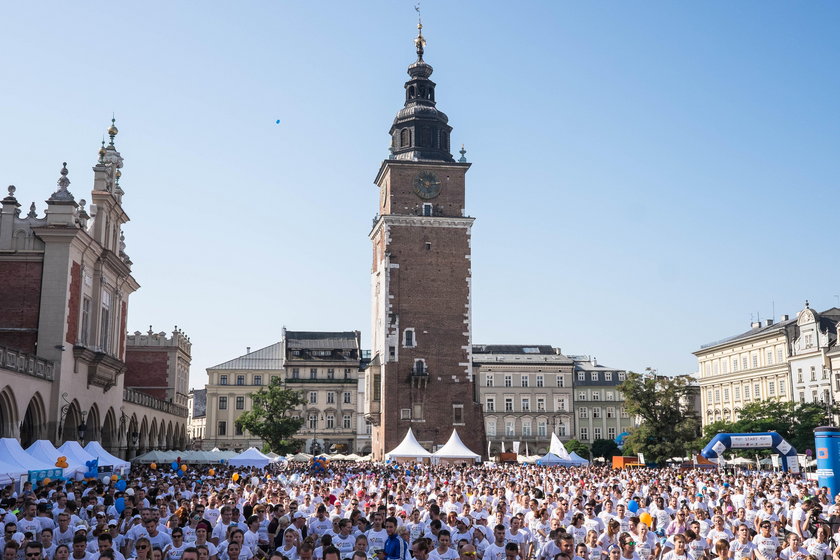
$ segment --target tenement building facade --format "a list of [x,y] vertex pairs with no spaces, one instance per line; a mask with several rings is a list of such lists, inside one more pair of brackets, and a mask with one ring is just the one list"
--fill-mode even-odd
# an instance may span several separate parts
[[359,331],[290,331],[283,328],[281,342],[251,352],[248,348],[246,354],[207,369],[208,378],[203,436],[200,445],[203,449],[222,448],[239,450],[252,446],[261,447],[263,441],[236,426],[236,418],[252,408],[252,395],[276,380],[288,389],[300,392],[306,402],[297,413],[305,422],[295,438],[300,441],[300,450],[309,453],[369,453],[369,436],[366,423],[359,418],[359,398],[360,366],[363,361]]
[[600,365],[594,357],[584,356],[570,356],[574,361],[573,388],[576,430],[576,438],[582,442],[588,444],[601,439],[615,440],[619,435],[628,432],[634,425],[634,421],[626,411],[623,393],[618,388],[626,379],[627,371]]
[[431,450],[445,443],[455,426],[465,444],[475,452],[486,454],[482,410],[473,392],[470,239],[473,218],[466,216],[466,174],[470,166],[463,155],[456,163],[450,151],[451,128],[446,115],[436,107],[436,84],[430,79],[433,69],[423,58],[425,41],[421,33],[416,37],[417,60],[408,67],[409,80],[404,84],[405,102],[389,130],[391,156],[382,163],[375,179],[380,194],[378,212],[369,235],[372,243],[372,360],[366,371],[365,416],[373,424],[372,445],[374,459],[382,459],[385,453],[395,447],[411,428],[421,444]]
[[574,361],[561,353],[560,349],[544,345],[474,345],[472,350],[473,358],[473,374],[479,401],[483,406],[488,455],[494,455],[503,450],[516,450],[523,454],[547,453],[552,431],[563,440],[571,439],[574,433],[572,382]]
[[820,402],[834,402],[840,389],[840,371],[832,367],[832,356],[836,354],[837,325],[840,320],[840,309],[834,308],[818,313],[807,304],[793,319],[784,314],[778,323],[770,319],[752,323],[750,330],[703,346],[693,354],[698,358],[698,377],[701,393],[701,413],[704,426],[716,421],[736,421],[743,406],[754,401],[772,399],[780,401]]
[[57,188],[49,197],[41,216],[34,201],[23,216],[16,187],[10,186],[0,204],[0,422],[0,436],[18,438],[24,446],[43,438],[58,444],[68,440],[100,441],[106,449],[122,456],[131,456],[149,449],[178,446],[186,440],[186,408],[175,399],[128,387],[127,375],[141,380],[145,373],[139,364],[129,373],[126,332],[129,297],[140,287],[132,273],[132,262],[127,255],[123,227],[129,219],[123,205],[124,192],[120,182],[124,160],[113,142],[118,132],[113,124],[108,130],[110,143],[102,147],[93,169],[93,184],[88,203],[71,193],[70,171],[66,163],[60,168]]

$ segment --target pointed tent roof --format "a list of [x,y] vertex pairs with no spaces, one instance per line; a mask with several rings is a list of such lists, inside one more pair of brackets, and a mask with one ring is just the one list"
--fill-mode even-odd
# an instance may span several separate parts
[[568,460],[565,460],[553,453],[549,452],[536,460],[536,464],[541,466],[566,465],[570,464]]
[[[61,455],[66,457],[69,464],[77,463],[83,465],[88,461],[95,459],[91,454],[84,450],[78,441],[65,441],[58,449]],[[84,471],[88,471],[86,467]]]
[[431,458],[432,454],[423,448],[416,439],[411,428],[409,428],[403,440],[396,448],[385,454],[385,459],[398,458]]
[[130,468],[130,462],[121,459],[111,454],[104,449],[98,441],[90,441],[84,448],[89,454],[99,459],[99,466],[111,466],[117,469],[126,469]]
[[263,468],[273,461],[272,460],[254,447],[249,448],[236,456],[229,459],[228,464],[232,466],[239,466],[256,467]]
[[571,461],[572,459],[570,455],[563,444],[559,439],[556,433],[552,432],[549,454],[555,455],[560,459],[566,461]]
[[18,466],[26,471],[31,470],[35,470],[56,469],[54,462],[50,463],[26,453],[16,438],[0,438],[0,457],[2,457],[4,462],[14,466]]
[[456,429],[453,429],[452,433],[448,441],[437,451],[432,456],[436,458],[457,458],[472,459],[475,461],[480,461],[480,455],[471,451],[462,441],[459,436]]
[[282,369],[282,364],[283,354],[281,341],[271,345],[240,356],[232,360],[208,368],[208,370],[278,370]]
[[[37,440],[24,450],[26,453],[37,459],[50,464],[55,465],[59,457],[64,456],[61,452],[57,450],[49,440]],[[83,472],[87,470],[86,466],[82,463],[71,462],[68,456],[68,468],[63,469],[65,476],[72,475],[78,472]]]
[[589,465],[589,461],[583,458],[573,451],[570,455],[570,459],[574,465],[581,465],[579,466]]

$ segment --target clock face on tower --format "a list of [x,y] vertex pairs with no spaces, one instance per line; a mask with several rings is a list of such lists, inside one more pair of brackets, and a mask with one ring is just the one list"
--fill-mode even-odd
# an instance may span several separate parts
[[441,188],[441,182],[432,171],[421,171],[416,177],[414,183],[414,191],[421,199],[432,199],[439,195]]

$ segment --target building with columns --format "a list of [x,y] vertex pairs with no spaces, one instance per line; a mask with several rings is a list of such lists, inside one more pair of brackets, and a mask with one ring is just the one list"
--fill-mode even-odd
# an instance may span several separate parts
[[794,319],[784,314],[778,323],[771,319],[752,323],[749,331],[705,345],[693,354],[698,358],[702,422],[704,426],[716,421],[735,421],[743,405],[758,400],[768,400],[828,403],[835,402],[840,389],[840,364],[834,361],[837,354],[838,326],[840,322],[840,309],[834,308],[818,313],[807,303]]
[[486,453],[482,411],[473,389],[470,239],[473,219],[466,214],[466,174],[470,166],[463,155],[457,162],[451,155],[449,118],[436,106],[436,85],[430,78],[433,68],[423,60],[425,40],[420,32],[415,40],[417,59],[408,68],[409,79],[404,85],[404,103],[389,130],[391,156],[382,162],[374,181],[380,193],[378,211],[368,238],[372,241],[371,296],[372,359],[365,373],[365,417],[373,426],[371,443],[374,459],[382,459],[385,453],[396,446],[411,427],[419,443],[431,450],[445,443],[456,426],[464,443],[476,453]]
[[130,295],[140,287],[132,274],[132,263],[127,254],[123,226],[130,220],[123,207],[124,192],[120,182],[124,160],[114,144],[118,131],[112,120],[109,145],[103,143],[94,166],[90,204],[71,193],[70,170],[66,163],[60,168],[57,188],[49,197],[41,216],[34,201],[25,216],[21,214],[18,189],[11,185],[0,209],[0,334],[0,436],[18,438],[25,446],[40,438],[59,444],[67,440],[99,440],[108,451],[124,456],[164,445],[174,446],[185,433],[186,408],[177,403],[126,387],[127,361],[126,322]]

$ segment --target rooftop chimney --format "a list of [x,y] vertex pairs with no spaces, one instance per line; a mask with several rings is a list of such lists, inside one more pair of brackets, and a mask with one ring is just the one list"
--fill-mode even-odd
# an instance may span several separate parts
[[774,324],[774,323],[773,319],[766,319],[765,322],[765,327],[768,327]]
[[761,323],[759,322],[754,322],[751,322],[751,328],[756,329],[754,328],[759,328],[761,327]]
[[789,320],[789,315],[787,314],[785,314],[781,316],[781,321],[785,321]]

